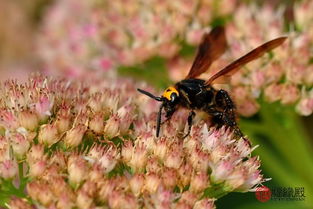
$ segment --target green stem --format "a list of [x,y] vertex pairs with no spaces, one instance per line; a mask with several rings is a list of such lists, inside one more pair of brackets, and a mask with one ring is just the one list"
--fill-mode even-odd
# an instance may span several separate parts
[[228,194],[230,192],[225,190],[225,186],[223,184],[219,184],[217,185],[213,185],[207,188],[204,192],[203,197],[207,197],[214,198],[218,199]]
[[19,186],[17,189],[16,187],[13,183],[13,179],[7,179],[9,180],[1,179],[0,180],[0,206],[5,206],[5,202],[6,204],[12,196],[16,196],[22,198],[27,198],[26,194],[24,192],[27,181],[27,178],[24,178],[23,173],[23,162],[20,162],[18,165],[18,171],[19,169],[18,177],[17,177],[19,181]]

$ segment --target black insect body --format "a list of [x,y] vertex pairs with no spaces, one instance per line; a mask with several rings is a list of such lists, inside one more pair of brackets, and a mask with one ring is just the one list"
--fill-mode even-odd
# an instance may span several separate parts
[[[233,128],[236,133],[241,137],[243,135],[237,126],[235,116],[235,106],[227,92],[224,90],[216,90],[211,86],[205,85],[205,80],[197,79],[187,79],[179,82],[174,85],[174,87],[170,87],[168,91],[164,91],[172,94],[173,100],[167,100],[164,104],[164,108],[166,112],[166,117],[168,121],[174,112],[180,107],[183,107],[191,110],[188,117],[188,126],[189,124],[188,132],[185,137],[190,133],[193,117],[195,116],[195,110],[199,111],[203,111],[209,114],[212,118],[212,122],[219,127],[226,125]],[[177,89],[178,95],[174,90],[174,93],[172,88]]]
[[216,127],[226,126],[231,128],[238,137],[243,137],[242,133],[238,127],[236,121],[236,116],[235,105],[227,92],[223,89],[218,90],[212,87],[212,84],[219,82],[239,70],[242,66],[255,59],[261,57],[264,53],[277,47],[283,43],[286,39],[286,37],[281,37],[265,43],[230,64],[207,80],[195,79],[208,69],[214,60],[220,57],[224,52],[226,48],[226,41],[225,32],[223,27],[214,28],[210,33],[204,34],[202,41],[200,45],[194,62],[185,80],[180,81],[173,86],[167,88],[164,92],[161,97],[157,97],[146,91],[138,89],[138,91],[158,101],[162,102],[158,113],[156,135],[158,138],[161,124],[161,117],[162,109],[164,109],[166,119],[163,123],[171,118],[174,112],[181,107],[189,109],[190,111],[188,118],[188,132],[184,137],[189,136],[195,111],[204,111],[212,117],[212,122],[218,126]]

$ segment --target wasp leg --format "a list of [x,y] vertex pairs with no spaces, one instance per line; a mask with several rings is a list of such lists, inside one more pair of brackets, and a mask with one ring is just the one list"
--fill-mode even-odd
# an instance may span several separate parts
[[171,119],[175,111],[175,109],[172,110],[167,112],[166,111],[165,119],[162,123],[161,121],[161,125],[162,125]]
[[236,136],[240,138],[243,138],[249,145],[251,148],[251,144],[250,142],[246,137],[245,139],[244,135],[239,128],[236,122],[235,109],[236,109],[235,105],[229,95],[225,90],[219,90],[216,96],[217,97],[216,99],[218,103],[224,107],[224,110],[222,114],[218,116],[224,124],[222,125],[226,125],[232,128]]
[[191,132],[192,122],[195,115],[195,112],[193,111],[191,111],[188,116],[188,120],[187,118],[188,124],[188,130],[187,134],[183,137],[183,139],[187,137],[190,133]]
[[236,123],[235,110],[235,105],[229,95],[226,91],[221,89],[221,90],[218,91],[216,95],[216,102],[219,107],[223,109],[222,116],[222,120],[225,124],[226,125],[233,127],[237,125]]

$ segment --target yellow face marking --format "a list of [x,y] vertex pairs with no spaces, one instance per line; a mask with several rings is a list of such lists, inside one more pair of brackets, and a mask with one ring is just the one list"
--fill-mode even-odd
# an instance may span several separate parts
[[164,96],[167,100],[171,100],[171,97],[172,93],[176,93],[178,97],[179,95],[179,94],[177,90],[177,89],[172,86],[170,87],[168,87],[164,92],[162,95],[163,98]]

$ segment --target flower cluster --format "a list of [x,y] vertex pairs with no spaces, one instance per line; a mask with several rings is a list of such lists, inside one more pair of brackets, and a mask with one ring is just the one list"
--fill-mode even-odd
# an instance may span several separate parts
[[114,74],[114,70],[108,71],[120,65],[132,65],[141,63],[155,56],[160,56],[166,59],[170,77],[174,80],[181,80],[187,73],[193,59],[179,56],[182,41],[190,45],[197,45],[206,27],[208,27],[214,18],[219,17],[232,16],[226,25],[229,48],[229,52],[210,68],[213,70],[203,76],[207,78],[222,67],[259,45],[274,38],[288,34],[288,41],[270,54],[244,67],[240,72],[233,76],[231,83],[232,94],[237,104],[239,113],[244,116],[250,116],[256,113],[260,107],[258,103],[259,98],[263,98],[270,103],[278,101],[283,105],[295,104],[297,112],[303,115],[309,115],[313,112],[312,69],[312,16],[309,11],[313,7],[311,1],[302,1],[295,4],[294,9],[294,19],[286,34],[285,8],[281,6],[275,8],[271,5],[239,4],[235,1],[208,1],[204,0],[190,1],[155,1],[143,2],[139,0],[104,2],[95,1],[83,2],[58,0],[49,10],[42,27],[42,32],[39,36],[39,51],[44,60],[48,72],[56,71],[63,75],[82,77],[86,74],[98,73]]
[[[313,47],[312,36],[312,15],[308,15],[309,11],[313,6],[312,1],[301,1],[296,4],[294,8],[295,16],[294,22],[287,34],[285,31],[286,24],[284,20],[285,8],[281,7],[275,9],[272,5],[267,5],[260,7],[253,4],[248,6],[244,4],[239,6],[233,16],[233,20],[226,25],[226,31],[229,47],[228,52],[212,66],[210,71],[202,77],[207,78],[228,64],[235,59],[240,57],[265,42],[284,35],[288,36],[288,40],[281,46],[276,49],[272,52],[250,63],[244,67],[237,73],[233,75],[230,83],[232,94],[237,104],[237,108],[239,113],[244,116],[250,116],[256,113],[259,109],[258,99],[261,98],[268,102],[279,102],[284,105],[295,104],[297,112],[302,115],[310,115],[313,110],[313,93],[312,86],[313,82],[312,63],[312,51]],[[191,59],[177,58],[169,62],[170,75],[173,79],[178,80],[182,79],[187,73],[188,68],[191,64]],[[295,26],[298,30],[294,31]]]
[[[312,91],[311,87],[313,83],[312,65],[310,63],[312,47],[312,32],[308,31],[310,27],[306,27],[306,29],[300,32],[292,31],[288,32],[288,39],[285,44],[274,50],[271,62],[268,62],[269,57],[265,57],[248,65],[233,79],[232,84],[234,87],[234,95],[242,105],[242,109],[249,109],[249,112],[254,113],[259,108],[255,101],[256,98],[262,97],[269,102],[274,102],[278,101],[282,104],[286,105],[291,104],[297,104],[296,109],[301,115],[308,115],[312,113],[313,109]],[[229,26],[229,33],[234,35],[230,38],[231,52],[234,57],[238,57],[243,51],[247,51],[247,47],[252,48],[261,43],[282,35],[284,30],[285,25],[283,15],[283,8],[277,9],[268,6],[258,10],[251,8],[240,7],[238,13],[234,14],[235,22]],[[304,5],[308,4],[308,1],[295,5],[294,12],[298,13]],[[300,25],[299,19],[296,15],[295,22]],[[246,24],[243,28],[242,23]],[[247,98],[250,104],[246,102]],[[254,31],[253,33],[247,31]]]
[[[215,208],[214,201],[230,192],[244,192],[251,191],[265,180],[259,170],[260,159],[251,156],[252,149],[245,139],[236,140],[229,129],[223,127],[219,129],[210,126],[199,119],[192,129],[191,135],[183,140],[182,133],[186,128],[187,112],[179,111],[170,122],[162,126],[162,137],[158,138],[154,137],[157,103],[136,92],[134,87],[128,80],[94,81],[83,84],[59,79],[50,79],[39,76],[33,76],[24,85],[13,81],[7,81],[0,86],[0,105],[1,111],[0,126],[1,130],[0,147],[0,182],[10,182],[23,193],[22,197],[12,197],[7,204],[12,208],[127,208]],[[26,190],[20,185],[27,180]]]
[[227,1],[225,0],[220,1],[216,0],[212,1],[202,0],[191,1],[185,0],[163,1],[152,0],[147,2],[141,0],[113,1],[84,1],[80,2],[72,0],[58,0],[48,11],[44,19],[42,26],[42,31],[39,35],[38,53],[44,59],[46,67],[49,72],[57,71],[60,75],[68,75],[81,77],[92,72],[102,73],[107,71],[117,65],[131,65],[140,63],[154,56],[159,56],[167,58],[172,57],[177,54],[180,48],[179,41],[185,40],[190,44],[197,44],[200,40],[205,27],[207,27],[214,17],[221,16],[226,16],[232,12],[236,4],[236,0]]

